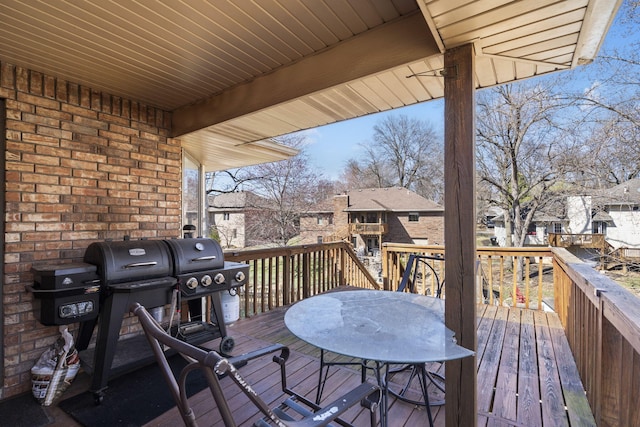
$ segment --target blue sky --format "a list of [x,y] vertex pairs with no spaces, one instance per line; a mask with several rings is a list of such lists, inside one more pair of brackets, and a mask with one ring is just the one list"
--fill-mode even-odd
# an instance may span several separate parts
[[[328,179],[337,179],[349,159],[358,158],[358,153],[361,149],[360,144],[372,141],[374,125],[389,115],[404,115],[422,120],[432,125],[435,130],[442,136],[444,131],[443,123],[444,107],[444,100],[436,100],[383,112],[320,127],[303,132],[308,137],[309,144],[307,151],[313,165]],[[637,31],[626,31],[619,22],[624,12],[620,10],[614,23],[608,33],[600,53],[605,49],[624,43],[628,43],[630,36],[638,39]],[[567,73],[579,73],[583,67],[579,67]],[[577,75],[576,80],[581,79]]]

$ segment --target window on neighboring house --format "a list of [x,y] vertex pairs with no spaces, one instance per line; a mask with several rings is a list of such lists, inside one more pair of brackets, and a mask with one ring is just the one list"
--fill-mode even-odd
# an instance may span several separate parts
[[223,220],[229,220],[230,218],[230,213],[226,212],[224,213],[223,214]]
[[606,222],[598,221],[594,221],[592,224],[592,233],[595,234],[606,234],[607,225]]
[[553,223],[553,233],[560,234],[562,233],[562,224],[560,223]]
[[317,216],[317,223],[318,225],[322,225],[323,221],[322,222],[322,218],[321,216]]
[[527,231],[527,235],[530,235],[535,236],[537,233],[537,227],[536,223],[532,223],[534,222],[530,223]]
[[376,213],[367,213],[367,218],[366,222],[371,224],[379,222],[378,221],[378,217]]
[[328,220],[328,224],[331,225],[333,224],[333,217],[331,216],[329,216]]
[[318,244],[322,244],[323,242],[323,237],[321,236],[317,236],[317,242]]
[[408,218],[409,222],[418,222],[419,220],[419,214],[416,212],[411,212],[410,214],[409,212]]
[[234,228],[232,231],[232,238],[235,238],[233,239],[237,238],[237,229]]

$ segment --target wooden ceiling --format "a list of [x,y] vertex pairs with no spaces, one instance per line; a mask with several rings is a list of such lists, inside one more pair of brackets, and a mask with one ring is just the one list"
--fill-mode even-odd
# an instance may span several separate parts
[[193,0],[148,0],[126,1],[90,0],[5,0],[0,3],[0,60],[173,112],[173,136],[181,139],[186,150],[213,171],[285,158],[294,152],[267,140],[275,136],[443,97],[443,51],[473,42],[476,53],[476,88],[482,88],[574,67],[593,60],[622,0]]

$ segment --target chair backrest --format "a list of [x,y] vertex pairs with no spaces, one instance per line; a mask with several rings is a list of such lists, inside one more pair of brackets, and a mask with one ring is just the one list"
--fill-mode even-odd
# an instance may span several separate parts
[[[205,376],[223,422],[226,427],[237,427],[219,380],[219,376],[227,375],[258,409],[263,415],[263,419],[257,422],[259,426],[270,425],[265,420],[271,421],[273,425],[282,426],[291,425],[313,427],[322,427],[334,422],[343,426],[351,426],[339,418],[351,407],[359,404],[369,409],[371,426],[377,425],[376,414],[381,395],[379,386],[365,382],[328,404],[322,408],[287,387],[286,370],[285,364],[290,354],[288,347],[280,344],[275,344],[237,356],[225,358],[213,350],[205,350],[178,339],[165,332],[145,308],[135,302],[130,309],[138,318],[153,351],[159,366],[168,385],[185,424],[190,427],[197,427],[195,415],[189,405],[186,393],[186,381],[188,374],[195,370],[200,370]],[[276,408],[271,409],[240,374],[236,367],[244,365],[249,361],[273,353],[272,361],[279,365],[282,392],[289,397]],[[174,350],[180,354],[189,362],[176,377],[169,366],[164,346]],[[287,409],[298,413],[303,419],[293,419]],[[303,405],[311,409],[306,410]]]
[[[445,261],[444,256],[410,254],[404,271],[402,279],[398,287],[397,291],[402,292],[406,290],[413,293],[416,293],[416,284],[419,274],[423,274],[423,282],[426,282],[426,277],[424,277],[424,273],[431,273],[435,282],[435,289],[434,293],[437,298],[441,298],[444,285],[444,280],[441,280],[439,275],[433,265],[433,261]],[[425,291],[427,290],[426,283],[425,284]]]
[[[274,356],[274,360],[283,367],[286,360],[289,356],[289,351],[287,347],[280,345],[274,345],[233,358],[227,359],[212,350],[207,351],[180,340],[168,334],[156,321],[143,306],[135,302],[130,309],[138,318],[152,349],[157,362],[174,398],[186,426],[197,426],[194,413],[190,407],[186,394],[186,381],[188,374],[198,369],[204,374],[225,426],[231,427],[236,425],[220,384],[218,376],[228,375],[241,390],[258,408],[264,415],[274,420],[280,420],[270,408],[241,376],[234,364],[244,364],[249,360],[270,353],[280,352],[280,356]],[[177,379],[169,365],[165,351],[165,347],[174,350],[183,356],[189,363],[180,373]],[[286,378],[282,369],[282,380]],[[283,388],[287,385],[283,381]]]

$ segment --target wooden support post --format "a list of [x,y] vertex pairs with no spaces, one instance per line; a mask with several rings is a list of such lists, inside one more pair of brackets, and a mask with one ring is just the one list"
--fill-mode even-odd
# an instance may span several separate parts
[[[476,292],[474,268],[476,253],[475,229],[475,115],[474,59],[473,45],[469,44],[445,51],[444,93],[445,99],[445,199],[445,275],[446,279],[445,324],[454,331],[459,344],[475,351],[477,347],[476,322]],[[477,381],[476,356],[454,361],[447,361],[445,365],[446,391],[446,427],[477,426],[477,406],[476,385]]]

